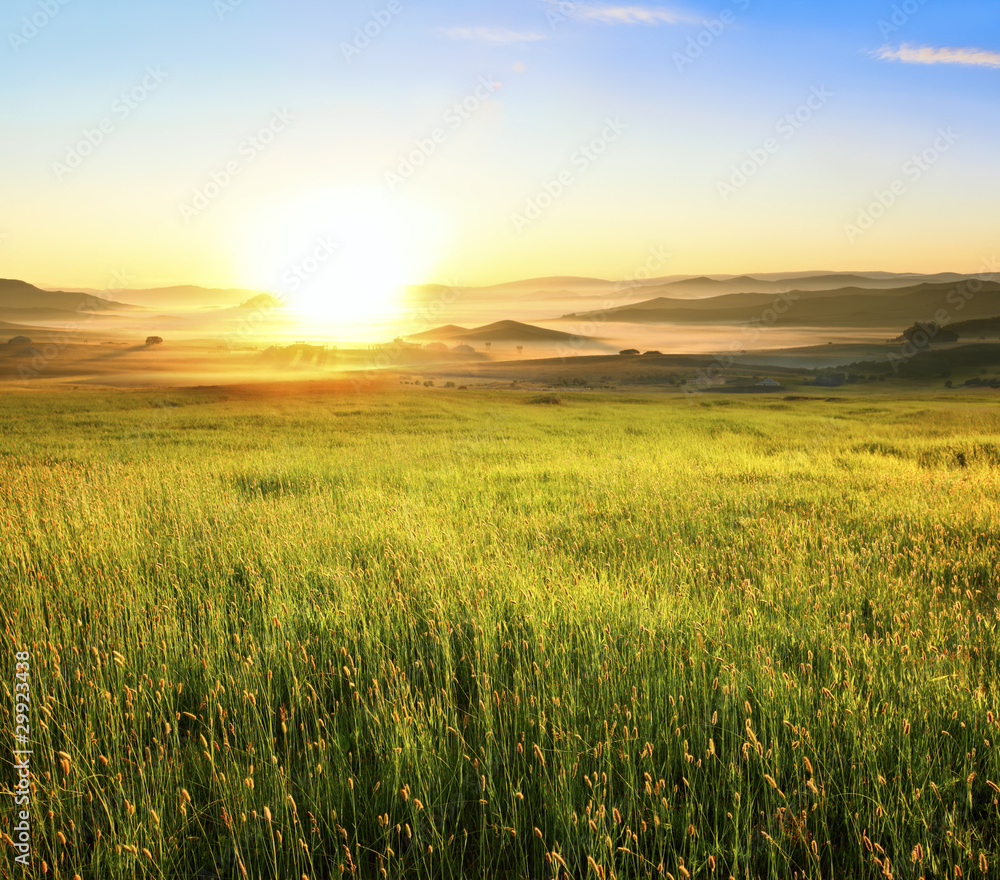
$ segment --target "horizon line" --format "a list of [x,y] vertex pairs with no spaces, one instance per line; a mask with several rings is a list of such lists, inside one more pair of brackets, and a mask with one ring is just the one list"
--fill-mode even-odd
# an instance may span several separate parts
[[[759,276],[770,275],[807,276],[856,274],[861,275],[876,273],[898,276],[927,277],[945,274],[966,275],[971,276],[984,274],[980,271],[964,272],[948,269],[931,272],[904,272],[881,269],[854,269],[832,270],[801,269],[730,273],[707,272],[703,273],[676,273],[639,279],[622,278],[617,280],[583,275],[557,274],[529,276],[486,284],[459,284],[442,281],[430,281],[396,284],[400,288],[439,287],[457,289],[485,289],[553,279],[576,280],[609,284],[634,283],[640,285],[647,285],[660,279],[693,280],[704,278],[721,281],[745,278],[761,281],[771,280]],[[239,290],[274,293],[276,289],[252,286],[239,283],[159,282],[140,282],[138,286],[99,287],[70,284],[57,284],[27,281],[22,278],[0,278],[0,281],[21,281],[42,290],[53,292],[92,291],[102,292],[118,290],[160,290],[172,288],[194,287],[209,290]]]

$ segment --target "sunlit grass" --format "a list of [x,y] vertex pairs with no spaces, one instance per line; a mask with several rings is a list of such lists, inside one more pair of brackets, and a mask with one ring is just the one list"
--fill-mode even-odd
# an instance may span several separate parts
[[[459,393],[224,400],[218,391],[173,392],[170,405],[148,393],[73,393],[1,401],[0,552],[5,638],[33,654],[34,875],[61,877],[526,877],[988,877],[1000,860],[997,644],[1000,555],[1000,416],[992,405],[924,400],[864,402],[703,401],[575,396],[561,406],[525,406],[530,396]],[[13,659],[0,687],[11,704]]]

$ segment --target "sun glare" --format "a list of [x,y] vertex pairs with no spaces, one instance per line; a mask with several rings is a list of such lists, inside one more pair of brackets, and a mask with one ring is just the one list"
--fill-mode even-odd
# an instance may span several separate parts
[[363,339],[375,328],[389,326],[402,310],[406,285],[421,282],[431,274],[440,249],[442,224],[435,212],[380,192],[323,190],[272,209],[254,221],[245,258],[249,276],[261,280],[258,286],[276,293],[290,310],[300,316],[303,329],[335,338]]

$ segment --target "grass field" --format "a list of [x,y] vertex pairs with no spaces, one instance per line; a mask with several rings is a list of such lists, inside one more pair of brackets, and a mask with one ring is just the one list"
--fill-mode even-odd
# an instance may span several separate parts
[[[0,562],[5,666],[0,675],[5,712],[14,703],[15,651],[30,651],[33,878],[451,877],[526,878],[943,878],[999,876],[1000,866],[998,639],[1000,582],[1000,414],[991,397],[821,400],[570,395],[563,405],[531,405],[531,395],[470,392],[254,395],[211,389],[169,393],[72,391],[0,397]],[[9,766],[0,832],[13,834]],[[3,876],[21,876],[5,843]]]

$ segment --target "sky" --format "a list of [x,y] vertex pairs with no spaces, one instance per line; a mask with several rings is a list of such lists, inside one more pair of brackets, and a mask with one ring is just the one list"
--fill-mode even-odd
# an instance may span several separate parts
[[483,285],[536,276],[572,275],[622,279],[653,267],[656,274],[731,274],[809,270],[978,271],[997,255],[1000,194],[1000,4],[992,0],[838,0],[692,0],[682,3],[512,0],[9,0],[0,8],[0,276],[65,287],[240,286],[294,293],[319,277],[373,295],[395,282]]

